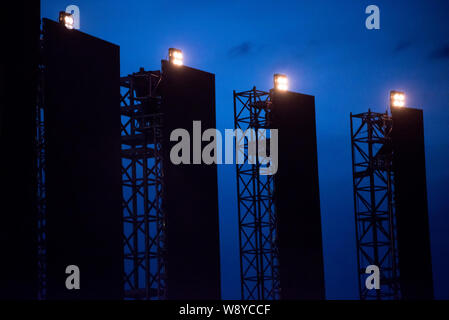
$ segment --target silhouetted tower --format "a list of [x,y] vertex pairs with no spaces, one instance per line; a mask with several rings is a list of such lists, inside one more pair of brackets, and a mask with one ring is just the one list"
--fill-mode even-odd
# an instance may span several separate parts
[[405,300],[429,300],[434,298],[434,291],[432,265],[427,195],[423,110],[406,107],[396,107],[392,106],[391,113],[393,124],[392,137],[393,155],[395,212],[397,225],[397,236],[400,272],[399,273],[401,298]]
[[[287,80],[285,76],[276,74],[275,79],[275,89],[265,92],[254,89],[234,94],[235,128],[244,131],[240,136],[236,132],[237,160],[243,157],[244,163],[237,162],[237,181],[242,299],[250,300],[279,299],[293,300],[308,299],[321,299],[325,297],[318,173],[315,115],[315,102],[313,96],[287,91]],[[269,157],[272,162],[277,155],[274,167],[263,157]]]
[[[359,294],[361,299],[390,299],[399,297],[398,263],[393,195],[393,178],[391,138],[392,122],[391,118],[387,113],[383,114],[369,111],[361,114],[350,115],[354,198],[359,285]],[[375,265],[379,267],[381,274],[381,290],[368,290],[365,285],[365,279],[368,275],[364,272],[369,265]]]
[[[240,139],[236,136],[236,143],[243,154],[237,156],[243,156],[243,163],[237,165],[237,184],[240,255],[241,289],[242,299],[252,300],[279,299],[279,282],[278,257],[276,239],[276,219],[274,205],[274,175],[260,175],[262,165],[259,160],[259,145],[262,139],[266,139],[265,145],[269,145],[268,137],[263,134],[261,129],[270,129],[271,93],[254,89],[238,93],[234,92],[234,100],[235,128],[245,131],[251,128],[250,135],[246,140],[243,135]],[[256,145],[256,154],[249,153],[251,143]],[[249,163],[249,159],[253,160],[254,164]]]
[[[394,91],[392,95],[391,115],[387,113],[382,114],[369,111],[365,113],[350,116],[351,122],[351,131],[353,176],[359,282],[360,299],[433,299],[433,285],[427,200],[423,118],[423,110],[405,108],[405,94]],[[366,276],[365,271],[368,265],[377,265],[380,270],[380,289],[367,290],[365,283]]]
[[203,129],[215,128],[215,78],[213,74],[182,65],[181,50],[169,49],[170,61],[163,60],[161,71],[139,71],[121,79],[122,153],[122,172],[125,266],[125,294],[127,298],[140,299],[221,299],[219,242],[217,164],[189,163],[174,164],[171,160],[171,151],[176,142],[170,138],[176,128],[189,132],[193,145],[206,143],[201,141],[193,141],[197,134],[192,132],[193,121],[200,121]]
[[163,182],[161,142],[162,136],[162,116],[160,108],[161,97],[158,91],[161,78],[160,71],[142,71],[121,78],[122,153],[123,219],[124,224],[125,298],[144,299],[166,299],[166,270],[165,217],[162,210],[162,202]]
[[[123,267],[120,146],[120,63],[119,46],[47,19],[43,19],[42,55],[43,73],[41,109],[45,110],[45,119],[39,114],[39,129],[44,129],[44,149],[42,149],[42,131],[38,132],[39,148],[45,155],[44,163],[39,162],[39,176],[44,177],[39,194],[46,202],[39,209],[45,209],[45,251],[38,250],[45,254],[46,294],[49,299],[121,299],[123,295]],[[79,267],[81,278],[80,290],[66,290],[67,267],[72,265]]]
[[[37,218],[36,184],[37,186],[35,141],[36,135],[36,109],[39,56],[40,10],[40,1],[19,0],[10,3],[7,10],[0,10],[0,23],[2,31],[2,57],[0,64],[0,145],[1,152],[0,163],[0,211],[2,218],[0,225],[0,251],[3,257],[0,266],[0,300],[36,299],[38,295]],[[19,21],[14,13],[20,13]]]

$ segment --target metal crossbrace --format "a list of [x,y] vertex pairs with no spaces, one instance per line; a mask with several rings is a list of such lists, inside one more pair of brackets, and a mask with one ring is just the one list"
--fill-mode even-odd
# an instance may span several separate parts
[[[234,92],[234,114],[235,128],[243,130],[253,129],[245,140],[245,136],[236,139],[236,145],[240,146],[239,151],[244,161],[236,164],[237,178],[240,260],[241,286],[242,300],[273,300],[279,298],[279,269],[277,243],[276,220],[273,197],[274,180],[272,175],[261,175],[259,169],[264,167],[264,160],[258,156],[269,139],[268,132],[263,129],[270,129],[270,120],[271,100],[270,93],[257,90],[252,90],[238,93]],[[255,142],[255,154],[251,154],[249,146]]]
[[[161,78],[159,72],[141,72],[121,78],[121,104],[122,162],[122,192],[123,226],[124,264],[125,271],[124,278],[125,299],[166,299],[167,295],[166,276],[166,221],[162,208],[163,193],[162,142],[162,114],[148,111],[150,109],[159,110],[161,97],[157,95],[157,89]],[[138,96],[137,84],[146,86],[145,96]]]
[[[375,113],[370,111],[354,115],[350,114],[351,128],[351,137],[354,199],[358,267],[359,289],[360,299],[364,300],[371,299],[381,300],[388,299],[400,299],[398,258],[397,249],[394,195],[394,179],[392,167],[392,157],[393,153],[391,143],[392,118],[386,113]],[[368,265],[377,265],[380,270],[380,290],[367,290],[365,283],[367,275],[365,271]]]

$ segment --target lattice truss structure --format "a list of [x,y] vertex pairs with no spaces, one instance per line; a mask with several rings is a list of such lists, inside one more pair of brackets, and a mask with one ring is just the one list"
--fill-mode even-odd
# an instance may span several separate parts
[[270,93],[257,90],[253,87],[253,90],[238,93],[234,92],[234,101],[235,129],[243,130],[244,134],[236,134],[236,160],[238,204],[241,286],[241,295],[244,300],[273,300],[279,298],[279,269],[277,243],[276,218],[273,198],[274,184],[273,175],[267,175],[266,157],[268,149],[270,136],[270,120],[271,100]]
[[[359,292],[361,300],[370,299],[398,299],[400,293],[398,260],[395,221],[394,184],[392,165],[392,157],[393,153],[391,143],[392,118],[386,113],[376,113],[370,111],[350,116],[351,128],[353,183],[357,249],[359,284]],[[368,290],[365,282],[369,274],[364,273],[368,265],[377,265],[380,270],[380,290]]]
[[161,98],[158,94],[158,88],[161,81],[161,75],[159,71],[145,71],[141,68],[140,72],[121,78],[121,87],[122,149],[121,154],[122,162],[123,223],[124,225],[123,236],[125,267],[124,283],[125,299],[167,299],[166,277],[166,221],[162,208],[163,191],[162,148],[162,116],[160,112]]

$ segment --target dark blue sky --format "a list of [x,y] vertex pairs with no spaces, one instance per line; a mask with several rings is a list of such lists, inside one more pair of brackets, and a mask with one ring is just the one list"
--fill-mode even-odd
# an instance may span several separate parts
[[[70,4],[79,5],[81,12],[81,30],[121,46],[121,74],[125,75],[137,71],[141,66],[152,70],[160,69],[160,60],[166,57],[168,47],[176,47],[184,51],[186,65],[216,73],[217,125],[218,129],[233,128],[232,90],[248,90],[254,85],[263,90],[271,88],[273,73],[286,73],[289,77],[291,90],[316,96],[317,131],[325,268],[327,299],[358,299],[350,143],[349,112],[364,112],[369,108],[381,112],[385,111],[390,89],[404,90],[407,94],[408,106],[424,109],[428,194],[435,289],[437,298],[449,299],[449,104],[449,0],[417,1],[398,1],[384,0],[362,1],[347,0],[341,1],[316,0],[312,1],[253,1],[239,0],[213,1],[83,0],[70,1],[42,0],[42,16],[56,20],[60,11]],[[239,268],[235,178],[235,166],[222,164],[219,168],[220,221],[223,299],[240,299]],[[365,8],[371,4],[379,5],[381,13],[381,29],[368,31],[365,27]]]

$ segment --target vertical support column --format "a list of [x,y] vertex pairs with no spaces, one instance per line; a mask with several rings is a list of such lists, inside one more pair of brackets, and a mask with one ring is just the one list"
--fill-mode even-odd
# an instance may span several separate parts
[[[359,284],[359,294],[361,300],[372,299],[382,300],[387,299],[399,299],[400,295],[399,280],[398,255],[397,249],[394,202],[393,194],[394,190],[392,161],[393,153],[391,141],[392,121],[389,115],[369,111],[361,114],[350,114],[354,201]],[[376,265],[380,270],[380,290],[367,290],[365,283],[366,275],[365,271],[368,265]]]
[[[270,118],[271,98],[268,92],[259,91],[255,89],[238,93],[234,92],[234,108],[236,136],[236,161],[239,231],[241,283],[241,294],[243,300],[273,300],[279,298],[279,280],[278,257],[276,241],[276,220],[273,195],[274,184],[273,175],[261,175],[260,170],[263,166],[258,155],[262,152],[261,148],[268,145],[269,138],[266,129],[270,128]],[[264,140],[265,144],[259,144]]]
[[44,100],[44,78],[43,74],[45,66],[42,63],[39,67],[37,94],[36,113],[36,145],[37,191],[37,228],[38,238],[37,243],[38,257],[38,300],[46,300],[46,185],[45,181],[46,161],[45,153],[46,147],[45,133]]
[[[0,65],[0,147],[2,154],[0,158],[0,210],[2,217],[2,221],[0,225],[0,249],[3,259],[0,265],[0,300],[35,300],[38,294],[37,229],[37,214],[36,191],[37,186],[36,165],[36,106],[37,94],[40,21],[40,1],[34,0],[18,0],[10,3],[7,10],[0,10],[0,23],[2,31],[2,57]],[[20,13],[20,22],[12,12]]]
[[423,110],[406,107],[396,107],[392,106],[391,111],[393,126],[392,137],[394,154],[393,163],[395,178],[395,188],[394,192],[395,202],[400,273],[401,299],[406,300],[434,300],[434,290],[428,206],[426,174]]
[[157,89],[160,82],[160,72],[147,72],[141,71],[121,79],[122,151],[122,186],[123,204],[125,275],[124,283],[125,297],[131,299],[167,299],[166,284],[166,245],[165,218],[162,208],[163,188],[162,151],[162,115],[160,111],[160,98],[157,94]]

